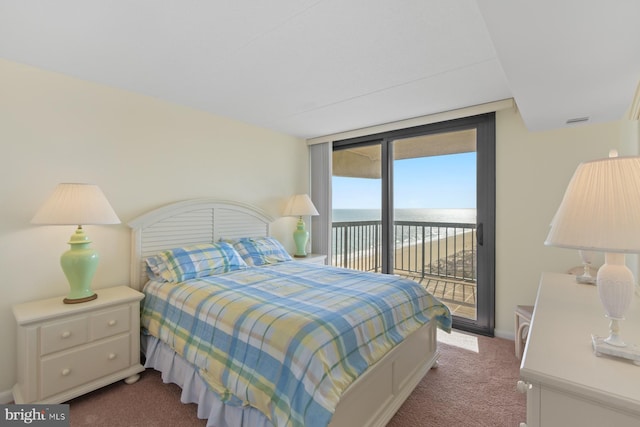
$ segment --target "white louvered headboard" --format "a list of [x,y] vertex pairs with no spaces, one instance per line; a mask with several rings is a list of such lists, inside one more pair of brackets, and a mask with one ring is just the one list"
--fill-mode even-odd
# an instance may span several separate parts
[[130,286],[135,289],[141,289],[147,281],[144,259],[162,250],[199,243],[211,243],[223,238],[256,237],[269,235],[269,227],[273,219],[261,210],[245,204],[207,199],[193,199],[179,202],[161,207],[140,216],[128,223],[132,230]]

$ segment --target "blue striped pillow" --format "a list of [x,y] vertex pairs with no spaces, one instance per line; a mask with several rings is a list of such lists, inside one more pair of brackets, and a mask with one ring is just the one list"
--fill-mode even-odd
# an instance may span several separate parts
[[199,244],[165,250],[155,256],[146,259],[147,268],[150,278],[157,280],[162,280],[170,282],[181,282],[190,279],[204,277],[225,272],[247,268],[247,265],[230,243],[218,242],[213,244]]
[[292,258],[279,241],[271,237],[259,237],[255,238],[243,238],[233,241],[233,246],[248,266],[258,266],[292,260]]

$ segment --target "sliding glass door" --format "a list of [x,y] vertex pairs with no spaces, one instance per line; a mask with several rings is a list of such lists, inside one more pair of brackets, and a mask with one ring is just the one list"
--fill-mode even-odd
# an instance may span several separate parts
[[495,212],[495,126],[493,113],[474,117],[349,140],[334,142],[333,165],[333,265],[405,276],[421,284],[448,305],[454,315],[454,327],[493,336],[494,320],[494,234]]
[[475,129],[471,129],[393,140],[393,177],[394,233],[395,243],[393,272],[415,280],[448,305],[454,315],[475,321],[477,308],[476,287],[476,189],[477,164]]

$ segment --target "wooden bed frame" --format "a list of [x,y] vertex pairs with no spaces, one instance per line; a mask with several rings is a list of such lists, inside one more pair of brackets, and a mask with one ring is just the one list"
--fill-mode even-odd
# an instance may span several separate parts
[[[163,250],[191,244],[215,242],[222,238],[269,236],[269,226],[273,219],[259,209],[240,203],[207,199],[196,199],[174,203],[149,212],[129,222],[132,232],[131,286],[139,291],[147,280],[144,262],[144,258]],[[431,321],[412,334],[369,369],[348,388],[341,398],[329,427],[350,427],[355,426],[384,427],[431,367],[435,366],[438,358],[435,321]]]

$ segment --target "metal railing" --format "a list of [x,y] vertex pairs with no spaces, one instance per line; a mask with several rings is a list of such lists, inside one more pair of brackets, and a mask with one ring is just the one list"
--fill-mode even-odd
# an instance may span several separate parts
[[[469,223],[456,223],[401,221],[394,221],[394,269],[396,273],[402,273],[422,278],[433,276],[450,279],[475,282],[476,260],[476,225]],[[353,221],[351,222],[334,222],[332,229],[333,233],[332,248],[332,265],[367,271],[381,272],[381,233],[382,229],[381,221]]]

